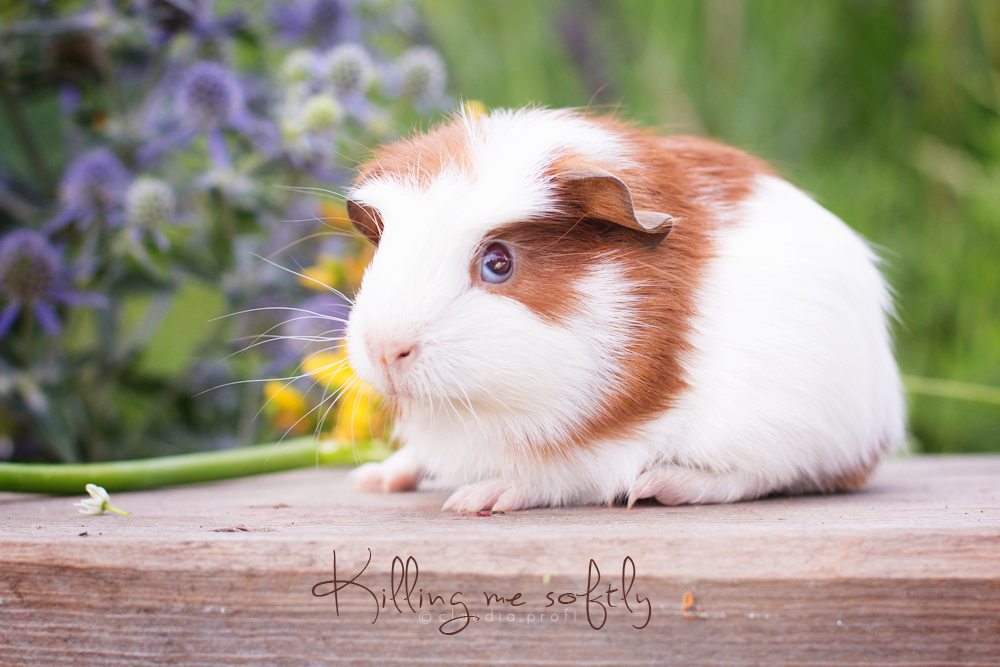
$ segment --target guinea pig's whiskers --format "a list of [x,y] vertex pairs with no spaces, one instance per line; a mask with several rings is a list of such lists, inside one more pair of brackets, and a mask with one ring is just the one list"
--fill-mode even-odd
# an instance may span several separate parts
[[[318,438],[322,431],[322,426],[324,425],[326,415],[329,411],[336,403],[337,398],[344,392],[340,391],[328,395],[325,389],[323,397],[319,403],[304,414],[286,430],[285,435],[286,436],[311,415],[315,412],[318,412],[328,401],[330,404],[322,414],[322,417],[317,420],[317,426],[314,432],[314,436]],[[313,387],[319,382],[314,382]],[[329,381],[326,388],[329,389]],[[259,416],[260,412],[256,414]]]
[[[323,412],[318,422],[317,428],[320,433],[327,417],[332,409],[339,403],[340,407],[340,411],[337,418],[338,422],[342,420],[345,403],[339,400],[343,397],[351,394],[354,387],[358,385],[359,379],[354,379],[341,387],[327,397],[326,393],[329,389],[329,382],[324,393],[324,397],[320,404],[320,407],[329,400],[329,404]],[[352,414],[351,423],[351,440],[352,446],[356,449],[356,440],[353,428],[355,421],[357,405],[360,403],[360,398],[355,392],[355,410]]]
[[295,271],[272,261],[255,253],[251,253],[257,258],[277,268],[320,286],[326,290],[340,297],[353,306],[355,301],[335,288],[312,277],[305,273]]
[[305,309],[292,307],[276,306],[268,306],[242,310],[212,318],[207,321],[212,322],[239,315],[247,314],[264,311],[277,310],[284,310],[305,313],[318,318],[345,323],[347,320],[330,315],[321,314]]
[[[270,253],[267,257],[269,259],[303,242],[316,238],[324,236],[340,236],[348,238],[365,238],[359,232],[339,229],[328,224],[323,220],[339,220],[342,218],[336,217],[317,218],[312,219],[328,227],[331,231],[316,232],[298,239]],[[284,222],[302,222],[306,220],[287,220]]]
[[337,392],[329,392],[329,383],[324,388],[322,397],[317,406],[317,410],[323,406],[327,405],[317,419],[317,423],[314,429],[314,436],[318,439],[321,435],[326,422],[327,417],[330,411],[336,403],[337,396]]
[[[339,318],[328,317],[313,313],[309,315],[292,318],[287,319],[274,325],[257,336],[262,337],[266,336],[276,329],[294,322],[306,320],[315,320],[317,319],[329,321],[334,321],[339,324],[345,322]],[[321,333],[310,337],[321,337],[338,330],[336,329],[329,329]],[[293,336],[285,336],[289,338],[293,338]]]
[[[264,344],[279,341],[301,341],[303,344],[299,350],[304,350],[306,346],[312,343],[322,343],[340,341],[346,340],[342,337],[312,336],[297,336],[260,334],[252,338],[253,342],[227,355],[224,359],[228,359],[249,351]],[[236,339],[232,342],[236,342],[243,339]]]
[[313,194],[326,199],[332,199],[341,202],[346,200],[345,196],[334,191],[316,187],[298,186],[277,185],[274,187],[305,194]]
[[223,383],[207,389],[205,389],[193,395],[192,397],[197,397],[209,392],[231,386],[253,383],[264,383],[272,381],[280,381],[291,380],[293,381],[299,379],[304,376],[288,376],[290,377],[276,378],[256,378],[243,380],[239,380]]
[[343,336],[335,337],[325,335],[333,333],[338,329],[329,329],[317,335],[311,336],[306,335],[296,336],[269,333],[275,329],[295,321],[314,319],[320,318],[325,319],[320,316],[309,316],[305,317],[291,318],[275,325],[260,334],[255,336],[235,339],[233,342],[247,338],[253,338],[253,341],[248,345],[227,356],[226,359],[245,352],[265,343],[277,340],[297,340],[307,342],[327,342],[342,341],[346,339]]
[[[255,415],[254,420],[258,418],[272,401],[283,391],[286,389],[303,376],[299,376],[294,378],[290,378],[282,387],[278,392],[274,392],[274,394],[263,403]],[[270,379],[266,381],[284,381],[284,379],[280,380]],[[291,428],[292,428],[299,423],[297,421]],[[288,431],[284,434],[287,435]]]
[[[354,426],[356,423],[356,418],[358,409],[361,402],[361,396],[354,392],[355,399],[352,409],[350,424],[351,431],[351,439],[352,443],[356,443],[356,437],[354,431]],[[358,383],[354,382],[352,386]]]
[[231,342],[237,342],[250,340],[267,339],[262,342],[268,342],[276,340],[290,340],[322,343],[339,340],[346,340],[342,337],[331,337],[324,334],[331,333],[336,330],[330,330],[314,336],[303,335],[299,336],[294,336],[278,334],[263,334],[251,335],[233,338]]

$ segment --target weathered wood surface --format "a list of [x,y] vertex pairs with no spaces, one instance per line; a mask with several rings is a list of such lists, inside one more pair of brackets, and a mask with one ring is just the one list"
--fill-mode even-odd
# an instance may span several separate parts
[[[0,665],[319,665],[345,663],[596,665],[655,664],[1000,665],[1000,457],[907,458],[883,464],[866,491],[848,495],[780,498],[724,506],[548,509],[486,516],[441,513],[442,493],[371,495],[351,491],[344,469],[304,470],[242,480],[113,496],[114,505],[132,511],[131,517],[79,515],[69,499],[0,494]],[[410,611],[399,592],[400,613],[389,599],[374,623],[376,604],[366,592],[350,584],[335,595],[313,596],[314,585],[333,579],[333,554],[336,549],[338,580],[352,579],[367,559],[373,553],[369,568],[357,580],[380,597],[390,589],[392,557],[414,558],[419,565]],[[590,596],[606,604],[607,583],[621,590],[623,560],[628,556],[636,566],[627,609],[614,591],[605,626],[598,630],[601,608],[581,597],[567,606],[558,603],[560,593],[586,593],[591,558],[600,570],[601,582]],[[441,613],[451,615],[459,600],[478,618],[452,637],[440,633]],[[518,604],[486,605],[484,593],[519,597]],[[442,596],[428,623],[426,592]],[[681,613],[685,593],[692,593],[696,606]]]

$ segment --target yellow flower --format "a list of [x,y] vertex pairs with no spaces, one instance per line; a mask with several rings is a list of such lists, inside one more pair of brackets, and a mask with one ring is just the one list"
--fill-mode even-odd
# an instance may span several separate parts
[[488,109],[485,104],[478,100],[468,100],[462,105],[466,113],[474,118],[478,118],[484,115],[488,114]]
[[303,393],[296,388],[282,381],[272,380],[265,383],[264,388],[264,394],[270,405],[274,406],[279,412],[300,416],[306,412],[306,402]]
[[333,430],[333,435],[335,439],[348,442],[367,439],[375,436],[377,430],[374,417],[378,411],[377,403],[378,399],[372,387],[362,380],[341,396],[337,423]]
[[350,230],[352,228],[345,204],[340,201],[325,199],[319,205],[321,213],[321,222],[337,228]]
[[345,260],[342,265],[342,269],[344,273],[344,281],[346,285],[353,287],[359,286],[362,280],[365,270],[370,263],[374,254],[374,247],[370,244],[366,243],[361,252]]
[[344,283],[345,273],[343,265],[337,259],[327,255],[320,255],[316,264],[303,270],[301,275],[297,277],[297,283],[309,289],[321,292],[329,292],[328,287],[333,287]]
[[374,254],[374,247],[367,243],[357,254],[350,255],[342,259],[327,255],[320,255],[314,265],[304,269],[301,275],[297,277],[297,283],[309,289],[321,292],[329,292],[328,287],[333,287],[341,289],[355,288],[360,285],[363,275]]
[[384,426],[378,406],[379,397],[373,386],[361,379],[348,365],[345,351],[342,349],[336,352],[324,352],[313,354],[303,360],[302,370],[317,380],[328,393],[337,395],[337,407],[330,412],[330,417],[334,417],[337,421],[332,431],[333,437],[340,441],[352,442],[380,435]]
[[295,413],[287,412],[280,412],[272,417],[272,423],[274,427],[291,435],[298,435],[306,433],[313,428],[314,420]]
[[346,354],[342,349],[335,352],[319,352],[306,357],[302,363],[302,370],[307,374],[313,377],[319,384],[333,389],[345,386],[356,377],[346,361]]

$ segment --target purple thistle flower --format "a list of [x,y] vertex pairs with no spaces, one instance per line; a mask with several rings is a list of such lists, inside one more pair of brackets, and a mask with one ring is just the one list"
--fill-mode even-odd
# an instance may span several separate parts
[[239,131],[255,142],[260,150],[266,153],[272,150],[276,132],[271,124],[254,117],[247,109],[245,89],[233,72],[219,62],[199,61],[190,66],[181,77],[176,87],[173,107],[175,128],[138,151],[138,157],[141,162],[149,162],[172,147],[183,148],[198,134],[205,133],[209,155],[215,169],[229,169],[231,162],[223,131],[230,128]]
[[53,232],[76,220],[81,227],[87,227],[99,213],[103,212],[108,223],[115,226],[123,222],[123,207],[125,191],[131,180],[131,176],[114,153],[106,148],[97,148],[86,153],[72,163],[67,169],[60,188],[60,197],[63,207],[58,215],[46,225],[46,232]]
[[145,19],[152,33],[152,41],[158,45],[163,45],[179,33],[188,32],[202,41],[213,41],[230,34],[247,23],[241,15],[235,14],[220,18],[214,17],[214,2],[210,0],[141,0],[136,4],[140,15]]
[[349,2],[345,0],[299,0],[291,3],[280,5],[273,10],[272,17],[281,36],[291,42],[309,41],[321,47],[327,47],[342,41],[354,41],[360,38],[360,25]]
[[68,288],[68,275],[61,265],[61,253],[41,234],[33,230],[21,229],[7,234],[0,242],[0,292],[9,303],[0,314],[0,338],[7,333],[23,309],[31,311],[46,334],[57,335],[61,328],[54,305],[58,303],[83,306],[98,306],[105,302],[100,295],[75,292]]
[[189,122],[203,126],[225,126],[245,112],[243,92],[235,76],[224,66],[216,62],[204,61],[193,64],[185,73],[179,85],[175,105],[175,114]]
[[350,304],[338,296],[331,294],[323,294],[311,298],[300,304],[297,311],[290,311],[281,326],[281,334],[284,338],[282,348],[275,356],[280,365],[295,364],[304,356],[327,350],[338,345],[344,333],[347,319],[350,313]]
[[78,110],[81,104],[82,98],[82,94],[79,87],[72,83],[64,83],[59,90],[60,107],[64,116],[70,116]]

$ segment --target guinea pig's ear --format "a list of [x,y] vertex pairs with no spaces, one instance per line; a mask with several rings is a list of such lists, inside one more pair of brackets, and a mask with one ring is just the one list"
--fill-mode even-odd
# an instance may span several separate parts
[[359,203],[353,200],[347,199],[346,206],[349,218],[355,228],[371,242],[378,247],[383,227],[383,225],[380,215],[376,209]]
[[673,217],[666,213],[643,210],[635,210],[630,190],[623,181],[606,170],[589,165],[575,165],[571,168],[558,174],[558,180],[562,182],[567,199],[580,210],[583,215],[602,220],[657,236],[666,237],[673,227]]

